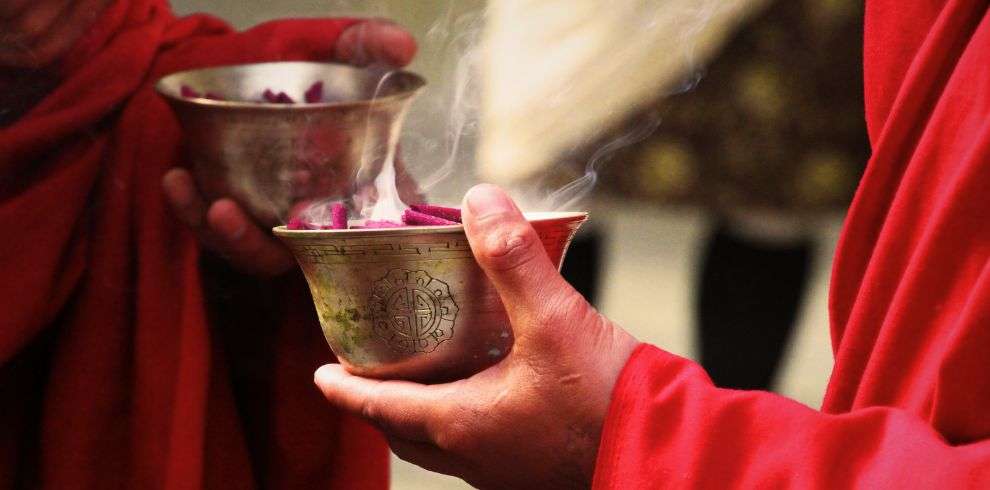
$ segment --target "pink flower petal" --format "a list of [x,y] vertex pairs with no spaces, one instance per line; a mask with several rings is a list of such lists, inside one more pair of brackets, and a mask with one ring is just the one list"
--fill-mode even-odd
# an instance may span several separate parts
[[309,229],[307,225],[301,218],[295,217],[291,218],[287,224],[286,228],[290,230],[304,230]]
[[407,209],[403,215],[403,222],[408,225],[417,226],[434,226],[453,225],[458,224],[457,222],[426,214],[411,209]]
[[401,223],[388,220],[366,220],[363,225],[362,228],[374,229],[379,228],[397,228],[405,226]]
[[331,209],[331,225],[333,229],[348,229],[347,211],[346,207],[341,203],[337,202],[332,204]]

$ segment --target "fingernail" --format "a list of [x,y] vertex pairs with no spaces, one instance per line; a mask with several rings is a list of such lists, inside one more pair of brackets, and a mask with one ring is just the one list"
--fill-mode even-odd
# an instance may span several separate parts
[[472,215],[476,218],[483,218],[488,216],[508,213],[514,211],[516,208],[510,198],[500,189],[496,186],[489,184],[482,184],[474,187],[466,194],[466,203]]
[[314,383],[319,384],[322,377],[329,371],[329,367],[326,365],[321,365],[314,373]]

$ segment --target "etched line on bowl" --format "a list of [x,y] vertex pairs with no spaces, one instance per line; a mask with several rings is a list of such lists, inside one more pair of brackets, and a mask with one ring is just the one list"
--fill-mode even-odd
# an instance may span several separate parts
[[[421,260],[473,258],[468,240],[464,238],[454,238],[445,240],[410,242],[399,237],[399,241],[388,243],[361,243],[362,238],[338,239],[336,244],[320,240],[314,241],[301,240],[294,245],[296,256],[303,262],[322,265],[355,262],[376,262],[402,257]],[[561,230],[540,230],[541,241],[548,251],[554,250],[572,239],[576,230],[568,228]]]
[[375,261],[381,258],[401,256],[420,256],[416,258],[466,258],[472,256],[469,244],[466,240],[450,240],[445,242],[421,243],[398,242],[394,243],[362,244],[302,244],[298,246],[296,256],[309,263],[318,264],[341,263],[359,261]]

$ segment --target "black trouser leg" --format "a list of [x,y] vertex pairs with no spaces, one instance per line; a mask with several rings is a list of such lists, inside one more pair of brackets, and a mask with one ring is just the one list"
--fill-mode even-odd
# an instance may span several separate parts
[[788,245],[757,244],[730,234],[721,223],[711,234],[704,255],[696,305],[700,342],[701,363],[717,386],[742,389],[769,389],[790,335],[806,288],[813,248],[810,240]]

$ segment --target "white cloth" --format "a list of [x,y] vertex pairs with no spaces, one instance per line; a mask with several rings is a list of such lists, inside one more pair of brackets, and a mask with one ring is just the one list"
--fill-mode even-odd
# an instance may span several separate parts
[[568,150],[581,148],[667,92],[677,91],[685,75],[699,69],[736,25],[768,2],[759,0],[492,0],[486,25],[481,126],[483,132],[478,156],[481,176],[486,180],[506,183],[525,178],[546,167]]

